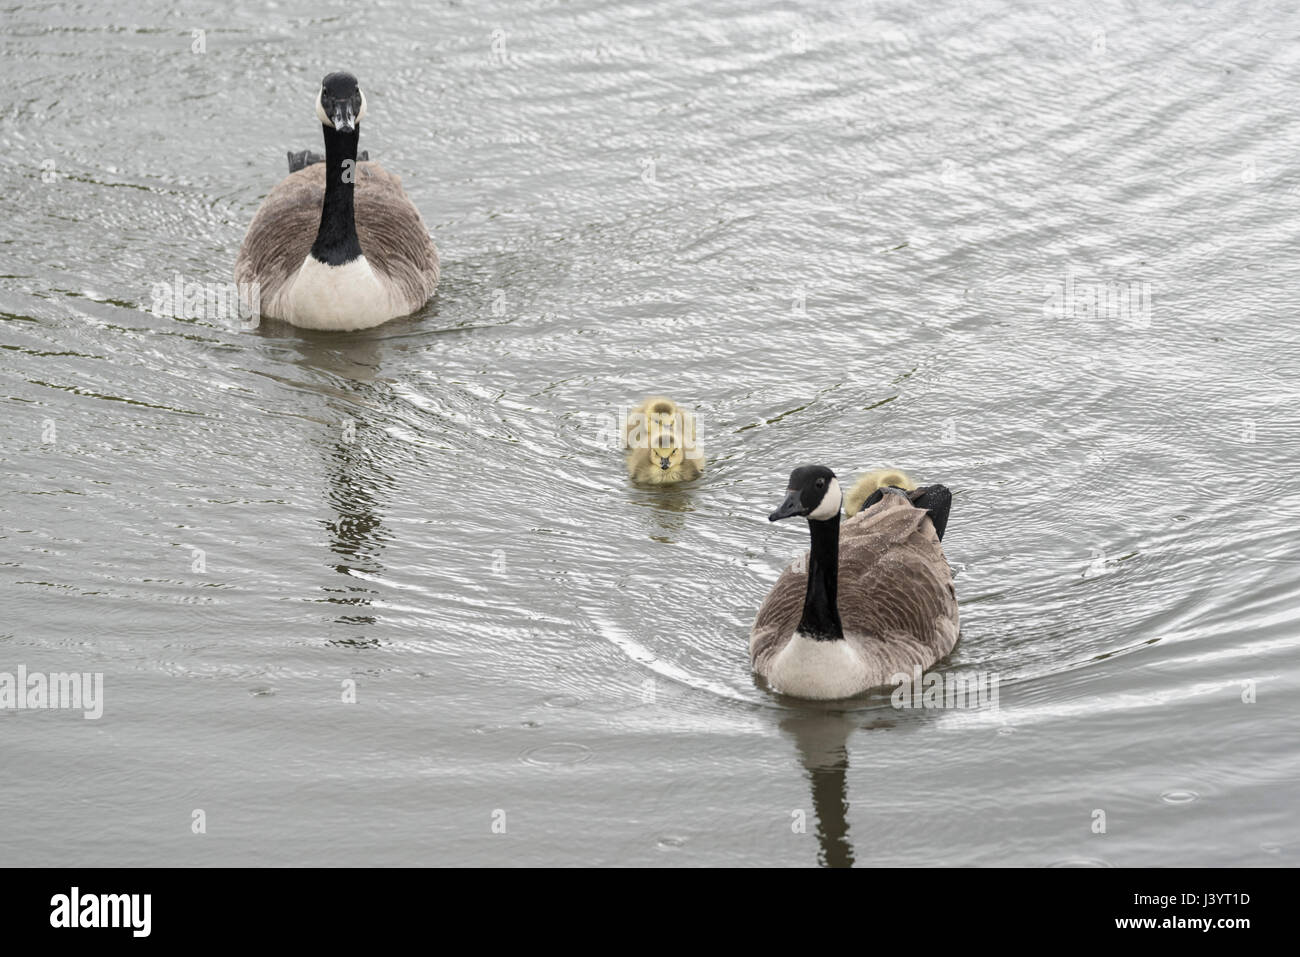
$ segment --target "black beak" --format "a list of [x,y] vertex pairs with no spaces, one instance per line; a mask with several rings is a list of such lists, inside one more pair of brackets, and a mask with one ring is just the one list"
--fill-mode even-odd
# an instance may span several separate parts
[[661,459],[661,465],[660,463],[661,470],[668,470],[670,467],[670,459]]
[[800,494],[799,490],[789,489],[786,494],[785,498],[779,507],[769,515],[769,521],[775,521],[793,516],[806,514],[800,500]]
[[340,131],[346,132],[350,132],[354,130],[356,126],[355,116],[350,104],[342,104],[335,107],[333,114],[331,118],[335,128]]

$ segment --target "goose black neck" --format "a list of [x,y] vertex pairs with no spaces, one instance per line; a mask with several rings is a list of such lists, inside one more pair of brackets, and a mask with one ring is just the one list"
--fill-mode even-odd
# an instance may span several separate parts
[[359,137],[359,126],[350,131],[342,131],[322,124],[326,155],[325,162],[326,184],[320,224],[310,255],[327,265],[341,265],[361,257],[362,252],[356,231],[354,208],[354,180],[357,174],[356,156]]
[[816,640],[843,640],[843,631],[837,604],[838,546],[840,519],[838,514],[826,521],[809,520],[811,543],[804,608],[798,631]]

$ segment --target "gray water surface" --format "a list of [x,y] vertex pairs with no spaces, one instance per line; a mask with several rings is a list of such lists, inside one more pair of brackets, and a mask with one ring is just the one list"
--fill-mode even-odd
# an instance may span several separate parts
[[[1288,4],[798,4],[760,0],[362,4],[288,0],[257,14],[220,3],[13,3],[3,11],[0,114],[0,458],[0,670],[102,672],[105,712],[0,710],[0,862],[9,864],[1296,865],[1298,857],[1300,395],[1296,236],[1300,196],[1300,15]],[[803,526],[767,523],[792,466],[812,461],[852,474],[890,464],[955,490],[945,548],[956,573],[964,636],[939,672],[999,675],[999,708],[898,711],[883,693],[832,706],[801,704],[756,687],[747,667],[747,626],[780,569],[807,546]],[[150,312],[153,287],[174,279],[226,283],[244,230],[293,149],[321,148],[312,102],[321,75],[342,67],[358,74],[370,103],[361,146],[402,177],[441,250],[439,295],[418,315],[360,334],[323,334]],[[699,482],[670,492],[631,487],[610,437],[610,416],[650,392],[668,392],[696,408],[709,463]]]

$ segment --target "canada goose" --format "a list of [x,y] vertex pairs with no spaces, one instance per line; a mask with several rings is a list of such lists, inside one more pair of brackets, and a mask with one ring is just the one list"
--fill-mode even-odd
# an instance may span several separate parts
[[420,214],[402,189],[400,179],[358,153],[359,126],[366,112],[366,99],[353,75],[337,71],[324,77],[314,107],[322,125],[325,148],[323,163],[309,151],[289,154],[290,175],[281,181],[262,202],[243,241],[235,267],[236,283],[257,283],[261,315],[286,320],[299,327],[328,330],[365,329],[418,310],[433,294],[439,279],[439,259]]
[[849,518],[861,510],[867,501],[877,490],[892,486],[907,491],[913,491],[917,485],[903,472],[896,469],[883,469],[866,473],[856,481],[845,496],[844,512]]
[[890,683],[897,673],[911,674],[914,666],[927,668],[949,653],[959,638],[958,609],[950,570],[939,540],[952,502],[949,490],[938,484],[909,492],[885,486],[876,502],[841,525],[841,489],[834,473],[825,466],[802,466],[792,471],[785,499],[768,517],[772,521],[798,515],[808,519],[812,548],[806,560],[785,569],[761,606],[751,630],[750,649],[753,670],[781,693],[812,699],[839,699]]
[[627,470],[634,481],[646,484],[671,484],[694,479],[702,473],[704,457],[693,415],[672,400],[661,396],[645,398],[627,417],[624,432]]

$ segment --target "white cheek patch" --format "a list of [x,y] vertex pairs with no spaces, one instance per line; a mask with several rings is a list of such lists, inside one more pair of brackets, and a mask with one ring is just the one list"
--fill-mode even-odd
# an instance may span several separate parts
[[334,125],[324,109],[322,103],[323,90],[318,92],[315,106],[316,112],[322,124],[334,129]]
[[355,119],[355,120],[358,125],[365,116],[367,107],[365,95],[363,91],[360,91],[361,101],[359,111]]
[[842,493],[837,479],[832,478],[825,494],[816,509],[809,513],[808,518],[823,521],[831,519],[839,513],[842,502]]

